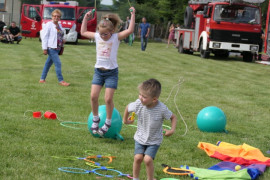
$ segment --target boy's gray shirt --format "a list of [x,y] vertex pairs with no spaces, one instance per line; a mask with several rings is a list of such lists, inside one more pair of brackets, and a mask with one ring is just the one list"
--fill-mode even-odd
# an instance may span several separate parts
[[137,125],[137,130],[134,136],[134,140],[143,145],[159,145],[162,143],[163,137],[162,131],[163,131],[162,125],[164,120],[168,120],[172,117],[172,112],[169,110],[165,104],[159,101],[158,101],[157,105],[151,108],[147,108],[146,106],[142,105],[141,101],[138,98],[136,101],[129,104],[128,107],[128,112],[135,112],[138,118]]

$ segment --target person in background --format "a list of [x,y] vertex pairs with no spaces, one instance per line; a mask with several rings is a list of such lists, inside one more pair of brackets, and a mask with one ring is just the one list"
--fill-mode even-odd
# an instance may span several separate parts
[[45,63],[39,83],[45,83],[45,80],[47,76],[47,74],[52,64],[54,63],[55,67],[56,74],[58,79],[59,85],[64,86],[68,86],[71,84],[66,82],[65,82],[62,75],[61,66],[61,62],[59,57],[59,53],[62,47],[63,47],[64,41],[63,37],[64,35],[64,31],[61,25],[61,24],[58,23],[60,19],[62,14],[60,10],[59,9],[55,9],[51,14],[52,18],[52,21],[48,22],[45,26],[44,31],[41,38],[42,40],[42,45],[43,53],[44,55],[48,55],[48,57]]
[[[129,15],[128,17],[127,15],[126,20],[124,26],[124,30],[128,29],[130,21]],[[129,37],[125,38],[125,43],[128,43],[129,41]]]
[[12,40],[13,38],[15,42],[16,40],[18,45],[19,43],[22,39],[21,31],[20,31],[19,27],[16,26],[16,22],[13,21],[11,24],[11,26],[9,28],[10,34],[11,32]]
[[169,29],[169,34],[167,48],[168,48],[171,41],[172,41],[175,46],[174,38],[175,36],[175,29],[174,24],[171,24],[170,28]]
[[7,26],[4,26],[3,29],[2,33],[2,37],[6,39],[6,43],[10,43],[13,44],[14,42],[13,38],[12,37],[12,36],[7,28]]
[[141,39],[141,50],[144,51],[146,50],[147,44],[148,39],[150,31],[150,24],[146,22],[146,18],[144,16],[142,19],[142,23],[140,23],[139,30],[139,36]]

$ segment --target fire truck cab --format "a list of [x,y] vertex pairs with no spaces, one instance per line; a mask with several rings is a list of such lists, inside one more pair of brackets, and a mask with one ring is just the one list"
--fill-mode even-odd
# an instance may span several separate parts
[[[52,1],[42,0],[40,5],[23,4],[22,7],[21,19],[22,35],[28,37],[41,37],[43,27],[44,27],[47,22],[51,21],[51,13],[56,9],[60,9],[62,13],[62,16],[59,22],[65,30],[64,33],[64,38],[67,42],[71,42],[77,44],[78,39],[82,38],[80,34],[81,25],[83,18],[86,13],[95,8],[87,7],[79,7],[78,2],[74,1],[59,2],[59,1],[56,2]],[[93,18],[88,21],[87,26],[87,30],[95,32],[97,23],[97,16],[95,11]]]
[[[249,62],[253,60],[253,54],[258,53],[259,47],[259,40],[261,36],[261,12],[259,7],[247,3],[248,0],[190,0],[189,5],[186,9],[184,20],[184,27],[177,30],[177,38],[178,51],[181,53],[192,53],[198,51],[202,58],[208,58],[211,52],[216,56],[223,57],[228,57],[230,52],[240,52],[243,56],[243,60]],[[264,0],[258,0],[261,4]],[[258,3],[256,0],[256,2],[252,1],[254,3]]]

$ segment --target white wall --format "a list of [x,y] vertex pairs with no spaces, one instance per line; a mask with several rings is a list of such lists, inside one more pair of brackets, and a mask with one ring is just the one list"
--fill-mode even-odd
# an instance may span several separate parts
[[[15,21],[18,27],[19,25],[20,27],[20,20],[21,4],[20,0],[6,0],[6,5],[5,12],[1,11],[0,14],[0,20],[5,22],[8,25],[10,25],[11,21]],[[13,4],[13,9],[12,7]],[[13,11],[13,15],[12,13]]]

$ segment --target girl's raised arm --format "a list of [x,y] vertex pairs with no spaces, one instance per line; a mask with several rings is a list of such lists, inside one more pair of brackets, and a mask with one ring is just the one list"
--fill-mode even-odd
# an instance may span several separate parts
[[91,39],[89,38],[94,39],[95,37],[95,32],[93,32],[87,31],[87,23],[88,19],[91,15],[91,12],[93,11],[90,11],[86,13],[83,19],[81,29],[81,35],[85,37]]
[[131,16],[130,23],[128,29],[127,29],[123,31],[118,33],[118,40],[120,40],[124,39],[129,36],[129,35],[133,33],[135,25],[135,9],[136,8],[132,7],[130,9]]

